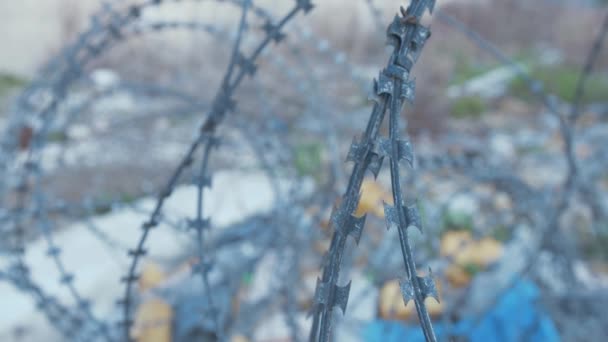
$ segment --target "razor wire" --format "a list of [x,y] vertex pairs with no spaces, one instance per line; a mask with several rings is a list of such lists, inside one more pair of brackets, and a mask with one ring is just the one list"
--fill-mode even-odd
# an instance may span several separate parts
[[[368,169],[377,177],[384,159],[389,157],[394,206],[384,205],[387,227],[397,226],[407,276],[400,282],[404,303],[413,298],[427,341],[436,339],[423,302],[427,295],[436,295],[431,277],[418,277],[407,232],[409,226],[422,227],[416,205],[406,205],[402,188],[413,187],[408,193],[425,193],[417,181],[401,184],[403,178],[413,179],[413,171],[401,176],[398,164],[403,161],[425,172],[441,169],[460,169],[475,182],[487,182],[508,193],[520,214],[549,213],[553,219],[566,208],[547,198],[556,192],[533,189],[513,173],[486,162],[484,154],[467,154],[415,155],[408,141],[399,137],[399,114],[404,103],[413,99],[414,87],[409,72],[430,32],[418,22],[427,7],[432,12],[434,1],[414,1],[389,28],[389,38],[395,49],[388,66],[374,84],[374,107],[365,136],[351,146],[348,159],[356,164],[341,203],[332,211],[331,220],[334,231],[330,252],[324,257],[323,274],[316,287],[310,341],[329,341],[332,335],[333,307],[337,305],[345,311],[350,285],[338,287],[340,264],[346,238],[350,234],[358,244],[365,219],[351,216],[357,206],[362,178]],[[112,41],[124,40],[126,35],[177,29],[205,32],[221,40],[226,39],[227,31],[206,23],[191,21],[161,21],[139,24],[137,20],[145,9],[159,5],[163,1],[151,1],[127,8],[127,16],[109,6],[95,19],[88,37],[81,38],[50,64],[41,78],[23,93],[16,108],[23,116],[14,116],[6,137],[15,138],[14,131],[28,121],[36,127],[25,161],[15,158],[24,169],[13,186],[17,199],[7,222],[15,226],[7,230],[16,242],[9,254],[15,258],[14,268],[27,268],[21,256],[25,248],[25,226],[36,225],[49,246],[49,257],[54,260],[66,288],[77,301],[75,310],[64,308],[23,274],[9,276],[0,272],[0,280],[7,280],[43,303],[40,307],[52,324],[68,338],[84,340],[97,338],[105,333],[106,322],[91,315],[87,303],[74,286],[72,277],[60,259],[61,251],[50,233],[57,229],[50,216],[55,214],[87,216],[97,208],[117,204],[122,200],[92,201],[85,205],[59,204],[50,196],[44,194],[41,186],[42,168],[37,160],[51,127],[52,117],[63,110],[62,103],[71,86],[82,77],[85,64],[108,49]],[[216,288],[207,279],[212,268],[217,268],[210,259],[217,249],[216,242],[209,234],[210,222],[203,214],[203,191],[211,185],[210,154],[223,139],[218,132],[227,113],[232,112],[239,118],[245,111],[234,109],[235,91],[243,78],[254,74],[258,55],[280,70],[284,69],[291,84],[307,78],[310,85],[301,85],[300,94],[307,94],[311,114],[322,115],[334,110],[321,100],[323,94],[312,94],[316,84],[322,81],[315,78],[305,57],[289,41],[285,46],[304,75],[297,75],[279,53],[265,53],[264,47],[273,41],[282,41],[284,24],[298,11],[308,12],[310,3],[298,1],[293,11],[277,22],[266,10],[247,1],[229,1],[244,9],[242,14],[252,13],[266,22],[261,44],[249,58],[244,55],[239,41],[247,28],[242,20],[226,76],[211,106],[176,87],[160,87],[126,82],[93,95],[74,108],[65,108],[70,118],[63,122],[67,125],[102,98],[121,91],[146,92],[176,99],[186,105],[184,112],[209,112],[200,132],[157,199],[157,206],[142,227],[142,240],[128,253],[133,264],[125,278],[126,294],[120,303],[124,314],[123,327],[128,341],[133,306],[136,301],[131,289],[137,280],[137,264],[149,251],[144,245],[150,230],[169,221],[162,212],[163,203],[178,185],[191,182],[181,180],[184,173],[200,158],[200,171],[193,170],[197,196],[196,217],[187,221],[185,231],[194,232],[195,254],[198,261],[193,268],[194,275],[200,277],[204,285],[203,294],[214,320],[212,331],[219,340],[225,340],[228,330],[224,324],[235,323],[224,321],[210,295]],[[297,212],[308,205],[292,202],[296,196],[279,204],[272,216],[277,222],[267,228],[279,234],[276,243],[263,245],[276,248],[285,261],[275,274],[286,277],[273,290],[286,298],[282,309],[293,340],[298,340],[299,332],[294,316],[293,284],[297,284],[298,257],[303,251],[291,229],[284,231],[273,225],[293,225],[304,216]],[[573,130],[579,115],[585,81],[599,55],[608,20],[605,20],[603,29],[595,42],[581,76],[570,115],[562,116],[560,104],[532,79],[527,83],[564,121],[560,130],[566,142],[565,155],[576,163],[573,148]],[[357,65],[350,63],[343,52],[333,50],[329,43],[314,36],[311,30],[295,28],[302,43],[307,42],[319,53],[329,57],[336,70],[341,70],[359,85],[362,79]],[[569,164],[568,178],[576,191],[593,193],[592,177],[577,174],[579,167]],[[264,170],[271,176],[273,169],[264,159],[265,143],[254,134],[247,137]],[[90,222],[88,229],[113,250],[128,250]],[[332,163],[339,160],[335,132],[327,124],[322,134],[327,136]],[[389,138],[381,138],[379,132],[387,109]],[[15,153],[17,141],[4,140],[3,154]],[[329,185],[333,184],[342,168],[333,165]],[[535,218],[529,218],[547,229],[557,224]],[[139,117],[117,120],[114,125],[139,122]],[[325,192],[316,195],[324,202],[330,201],[332,196]],[[235,279],[227,275],[230,291],[234,294]],[[496,55],[507,64],[510,60],[497,49]],[[361,176],[358,189],[353,183],[354,175]],[[266,106],[265,95],[260,92],[258,101]],[[58,316],[81,324],[62,323]],[[260,302],[266,305],[274,300],[268,297]],[[245,331],[250,330],[252,321],[243,325]],[[169,223],[178,231],[182,229],[178,223]],[[2,200],[11,204],[13,199],[7,196]],[[248,265],[258,263],[258,259],[247,261]],[[44,104],[36,109],[36,99]],[[48,89],[54,94],[49,102]],[[107,25],[100,24],[107,19],[112,23]],[[5,170],[15,165],[2,165]],[[103,43],[109,33],[110,42]],[[12,182],[5,179],[3,187]],[[245,136],[248,128],[241,127]],[[568,200],[572,196],[561,193]],[[368,132],[376,134],[370,139]]]
[[[431,275],[424,277],[418,276],[406,230],[410,225],[422,229],[418,212],[416,206],[407,206],[404,200],[400,183],[398,162],[405,161],[412,165],[413,161],[413,154],[410,142],[399,138],[398,117],[405,101],[413,102],[414,95],[414,81],[409,79],[409,74],[430,34],[430,30],[419,23],[421,17],[427,9],[432,13],[435,1],[419,1],[413,0],[407,10],[401,8],[401,16],[396,16],[392,24],[388,28],[387,35],[394,50],[387,67],[381,72],[378,80],[374,82],[374,107],[365,134],[360,141],[354,141],[346,159],[355,163],[346,191],[341,202],[332,212],[330,221],[334,231],[329,251],[324,262],[322,278],[317,280],[315,295],[315,303],[312,310],[313,320],[309,341],[330,341],[332,334],[333,308],[337,306],[346,311],[351,283],[340,287],[337,282],[347,237],[351,235],[358,244],[367,216],[355,217],[354,213],[359,201],[362,182],[367,169],[377,176],[385,157],[390,159],[391,179],[394,207],[385,203],[385,212],[388,228],[394,227],[398,230],[407,276],[401,282],[402,295],[405,303],[414,300],[423,331],[426,339],[432,341],[436,340],[424,302],[426,296],[437,296]],[[389,138],[384,138],[378,135],[386,110],[389,110]]]
[[[293,8],[276,25],[269,21],[265,24],[264,29],[266,36],[254,50],[250,57],[246,57],[240,50],[241,39],[245,28],[245,21],[249,2],[245,2],[237,37],[233,49],[232,57],[219,90],[213,102],[211,110],[201,127],[201,135],[213,134],[223,119],[227,112],[235,110],[235,102],[232,98],[234,92],[245,76],[251,76],[256,72],[255,61],[270,42],[279,42],[285,37],[281,30],[294,16],[300,12],[308,13],[314,7],[308,0],[298,0]],[[170,195],[184,169],[192,163],[194,154],[201,144],[201,140],[195,139],[182,161],[178,166],[159,197],[155,208],[147,222],[142,225],[143,233],[136,248],[130,254],[132,261],[128,275],[123,279],[125,283],[125,296],[120,302],[123,307],[124,319],[121,324],[124,328],[125,338],[130,339],[129,329],[132,323],[130,310],[132,305],[131,290],[134,283],[138,278],[135,272],[140,257],[145,254],[144,245],[151,229],[158,225],[157,218],[160,214],[164,202]],[[199,260],[199,272],[204,273],[203,261]],[[203,228],[200,224],[195,227],[200,232]],[[215,332],[221,338],[221,329]]]
[[[539,232],[540,239],[536,248],[529,251],[526,264],[520,271],[510,277],[509,283],[499,286],[499,291],[491,291],[492,300],[478,300],[475,302],[484,303],[483,308],[474,309],[477,319],[472,330],[494,305],[499,298],[514,285],[519,277],[529,272],[540,252],[557,228],[559,219],[567,209],[575,192],[593,188],[589,186],[591,179],[579,179],[578,162],[574,152],[574,130],[581,111],[580,107],[585,81],[589,76],[601,49],[602,43],[606,35],[608,19],[605,19],[597,37],[593,43],[585,63],[580,72],[573,103],[569,105],[570,115],[566,115],[563,109],[566,105],[558,102],[557,97],[547,92],[541,82],[536,80],[496,46],[482,38],[480,34],[468,28],[455,18],[441,10],[437,10],[438,18],[470,39],[483,50],[487,51],[502,63],[513,69],[517,76],[523,79],[530,92],[539,98],[552,115],[558,119],[560,124],[559,133],[564,142],[563,154],[567,163],[567,173],[564,182],[557,191],[552,191],[532,189],[512,172],[501,167],[492,167],[482,158],[476,167],[465,167],[464,173],[475,181],[488,182],[506,191],[513,200],[522,215],[527,215],[537,227],[542,227]],[[461,306],[472,300],[466,296],[473,294],[479,297],[490,284],[490,280],[477,284],[474,278],[473,286],[456,301]],[[373,1],[366,1],[376,23],[381,12],[374,6]],[[595,207],[595,196],[590,196],[584,201],[591,201],[591,205]],[[488,272],[494,274],[501,272],[501,268]],[[493,279],[483,274],[478,278]],[[444,317],[449,317],[452,313],[446,313]]]
[[[59,248],[51,244],[51,246],[50,250],[52,251],[51,255],[56,258],[58,265],[60,264],[59,257],[58,259],[59,252]],[[62,277],[68,285],[72,282],[72,276],[62,271],[62,273],[65,273]],[[129,12],[130,14],[131,15],[135,17],[139,16],[140,11],[136,9],[140,7],[132,7]],[[13,231],[17,234],[21,231],[20,229],[16,229]],[[79,297],[76,292],[72,291],[75,296]],[[48,240],[49,242],[53,240],[51,240],[49,235],[46,235],[49,237]],[[50,230],[46,229],[43,231],[47,232]],[[159,29],[159,26],[155,26],[155,28]],[[60,269],[63,269],[63,267],[59,266]],[[114,26],[113,30],[117,30]],[[168,25],[171,26],[175,26],[173,25]],[[59,83],[63,83],[65,82],[61,82]],[[27,90],[26,93],[28,93]]]

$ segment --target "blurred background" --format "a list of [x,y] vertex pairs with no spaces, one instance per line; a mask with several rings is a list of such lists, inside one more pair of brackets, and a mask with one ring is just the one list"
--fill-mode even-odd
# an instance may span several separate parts
[[[238,36],[245,56],[270,34],[264,25],[284,17],[296,1],[257,0],[250,6],[243,34],[237,34],[242,10],[240,0],[105,1],[97,0],[0,1],[0,201],[0,296],[0,339],[4,341],[125,340],[117,323],[126,317],[134,321],[128,332],[136,341],[307,341],[315,289],[331,240],[330,213],[347,186],[353,163],[345,163],[351,142],[364,131],[373,105],[368,96],[392,49],[386,46],[386,28],[405,1],[371,0],[320,0],[309,14],[295,16],[285,25],[283,42],[269,44],[256,61],[257,70],[233,92],[236,105],[211,137],[199,138],[199,129],[216,100]],[[414,171],[403,173],[403,194],[422,213],[422,233],[409,230],[419,274],[433,274],[440,298],[425,300],[440,341],[601,341],[608,333],[608,49],[604,47],[608,21],[608,4],[601,0],[438,0],[433,14],[422,18],[433,33],[414,68],[416,99],[402,112],[403,132],[412,142],[416,156]],[[406,275],[396,229],[386,230],[383,202],[392,202],[390,176],[386,165],[375,180],[371,175],[364,180],[356,215],[368,214],[360,243],[347,241],[338,283],[352,282],[346,314],[335,309],[335,341],[424,341],[413,302],[404,306],[398,281]],[[192,164],[182,162],[196,140],[206,147],[192,155]],[[211,178],[211,186],[202,190],[201,179]],[[157,226],[149,231],[142,224],[153,220]]]

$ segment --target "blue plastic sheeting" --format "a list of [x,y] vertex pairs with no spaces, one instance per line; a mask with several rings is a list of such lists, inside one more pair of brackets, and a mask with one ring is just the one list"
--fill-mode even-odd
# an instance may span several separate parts
[[[494,308],[481,320],[477,322],[472,318],[467,318],[448,328],[452,336],[461,336],[472,342],[502,341],[506,342],[517,341],[559,342],[560,337],[551,318],[536,307],[536,300],[539,295],[539,289],[532,283],[528,281],[520,281],[505,293]],[[366,342],[380,342],[425,341],[421,328],[413,325],[405,325],[401,323],[381,320],[377,320],[367,325],[364,330],[363,337]],[[439,322],[435,322],[433,326],[438,339],[445,338],[446,326]]]

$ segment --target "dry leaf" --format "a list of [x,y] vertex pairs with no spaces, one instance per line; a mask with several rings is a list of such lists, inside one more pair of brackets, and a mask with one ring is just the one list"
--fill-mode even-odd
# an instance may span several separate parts
[[473,242],[472,236],[470,232],[466,231],[449,231],[444,233],[441,239],[440,250],[441,256],[453,257]]
[[380,218],[384,218],[384,207],[383,202],[391,204],[393,203],[391,193],[387,191],[376,181],[370,178],[365,178],[361,186],[361,195],[355,215],[359,217],[367,213],[370,213]]
[[445,274],[447,278],[453,286],[458,287],[466,286],[471,280],[473,273],[468,268],[478,269],[483,269],[500,258],[503,250],[502,244],[498,241],[492,238],[487,237],[478,241],[474,241],[469,231],[450,231],[443,234],[441,243],[440,255],[453,258],[453,263],[447,269]]
[[[403,302],[403,301],[398,280],[395,280],[385,283],[380,292],[379,306],[380,315],[383,319],[396,320],[407,320],[416,316],[416,312],[414,301],[410,301],[406,307]],[[438,302],[433,298],[426,298],[425,303],[426,307],[430,315],[435,317],[440,315],[443,310],[443,304]],[[437,283],[438,292],[440,292],[441,285]]]
[[479,266],[484,268],[499,259],[502,254],[502,247],[501,243],[492,238],[485,238],[478,241],[474,241],[468,244],[454,255],[454,262],[460,266],[471,265]]
[[236,335],[231,338],[231,342],[249,342],[249,341],[245,336],[241,335]]
[[171,342],[171,323],[173,312],[171,306],[161,299],[156,298],[143,302],[139,308],[135,319],[135,323],[133,328],[132,335],[138,342]]
[[491,264],[497,261],[502,255],[503,251],[503,247],[501,243],[493,238],[487,237],[482,239],[475,244],[474,249],[475,253],[472,261],[480,266],[486,267]]
[[404,320],[408,319],[411,314],[411,310],[407,310],[406,306],[403,303],[400,290],[399,282],[396,280],[385,283],[380,292],[379,309],[381,317],[385,319],[395,319]]
[[319,240],[314,243],[314,248],[316,252],[322,255],[326,253],[329,250],[330,246],[330,241],[328,240]]
[[471,280],[472,275],[468,272],[463,267],[456,264],[452,264],[445,270],[445,275],[449,282],[453,287],[460,288],[468,285]]
[[511,210],[513,206],[512,201],[510,197],[504,193],[497,193],[494,197],[494,204],[497,209],[502,210]]
[[140,278],[139,279],[139,291],[143,292],[156,287],[166,280],[167,276],[161,266],[155,263],[149,262],[143,266]]

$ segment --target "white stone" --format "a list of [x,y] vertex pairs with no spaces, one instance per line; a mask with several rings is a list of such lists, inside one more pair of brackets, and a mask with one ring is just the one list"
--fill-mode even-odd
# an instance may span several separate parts
[[120,77],[117,73],[112,70],[108,69],[97,69],[92,72],[90,76],[93,81],[98,89],[102,90],[106,90],[112,87],[117,85],[120,81]]
[[351,319],[355,321],[370,321],[376,318],[376,313],[378,305],[379,293],[378,289],[368,278],[363,275],[361,271],[354,271],[351,277],[351,286],[348,305],[344,319],[346,320]]
[[448,209],[450,213],[455,214],[473,215],[478,212],[479,208],[479,202],[477,198],[472,194],[468,194],[460,193],[451,198],[449,204]]
[[516,154],[516,150],[513,143],[512,139],[506,134],[495,134],[491,139],[490,144],[491,150],[500,157],[505,159],[509,159],[513,158]]
[[[510,65],[494,69],[471,79],[462,84],[455,85],[448,88],[447,95],[450,99],[455,99],[464,96],[480,96],[484,98],[495,98],[504,94],[509,83],[517,74]],[[524,66],[520,67],[525,70]]]
[[73,124],[67,129],[67,133],[70,138],[73,139],[79,140],[88,138],[91,134],[91,130],[88,126],[81,124]]
[[[291,336],[291,332],[287,324],[285,315],[281,312],[277,312],[268,317],[263,317],[255,329],[254,332],[252,341],[289,341]],[[307,317],[304,313],[295,313],[295,322],[297,326],[300,339],[303,340],[307,337],[312,323],[312,319]]]
[[[53,242],[62,249],[61,259],[65,264],[67,271],[75,274],[75,286],[84,297],[92,299],[94,312],[101,318],[113,313],[115,300],[123,294],[124,288],[118,280],[125,275],[129,260],[124,252],[108,250],[105,244],[92,235],[82,222],[53,233]],[[255,213],[269,212],[274,202],[274,193],[266,176],[261,173],[232,171],[217,173],[213,179],[213,187],[205,192],[205,214],[211,214],[213,227],[211,233],[219,231],[223,227],[235,223]],[[31,269],[33,278],[44,290],[58,298],[61,302],[71,303],[71,298],[66,288],[59,285],[59,274],[51,259],[46,254],[48,246],[46,241],[41,238],[32,242],[27,246],[25,258]],[[2,301],[0,312],[0,336],[8,336],[14,328],[21,325],[28,327],[38,314],[35,309],[31,298],[4,282],[0,286],[0,297]],[[126,208],[113,211],[108,214],[92,218],[93,222],[115,241],[129,248],[134,248],[141,235],[141,225],[146,219],[146,215]],[[174,257],[183,253],[184,244],[188,242],[188,237],[163,224],[150,232],[146,246],[149,250],[149,256],[158,260]],[[164,213],[169,217],[194,217],[196,207],[196,188],[192,186],[183,186],[176,189],[166,203]],[[150,197],[137,201],[136,205],[149,211],[156,201]],[[0,260],[0,268],[4,269],[9,260]]]

